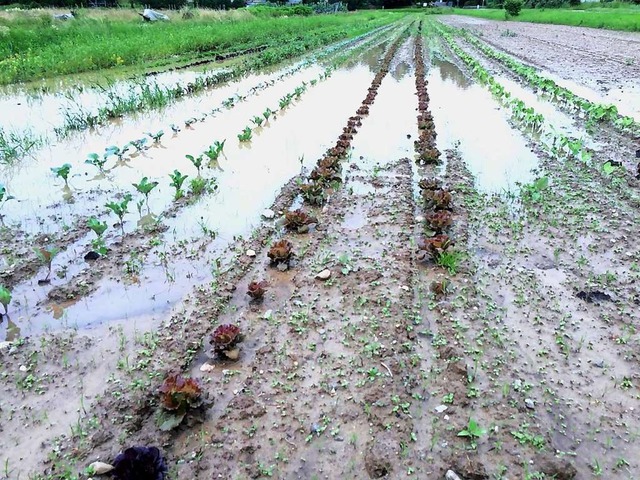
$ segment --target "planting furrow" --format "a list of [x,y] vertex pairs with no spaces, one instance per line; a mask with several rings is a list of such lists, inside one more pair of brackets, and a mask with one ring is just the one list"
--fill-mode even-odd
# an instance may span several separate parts
[[[126,376],[132,375],[124,384],[136,384],[143,388],[150,381],[138,373],[138,369],[148,372],[167,371],[188,362],[189,357],[184,358],[184,352],[193,348],[202,338],[202,333],[198,333],[200,328],[210,329],[208,321],[204,321],[202,315],[216,317],[216,312],[220,312],[226,302],[225,296],[221,297],[220,301],[212,302],[209,294],[204,294],[204,287],[202,296],[198,295],[201,303],[194,313],[200,320],[184,322],[184,318],[191,318],[190,315],[178,314],[172,320],[168,335],[173,339],[164,342],[162,352],[149,358],[148,349],[146,353],[138,353],[131,358],[127,358],[127,362],[122,366]],[[144,398],[143,392],[134,390],[124,392],[122,388],[123,383],[117,380],[105,395],[105,400],[99,400],[94,404],[96,412],[111,407],[112,398],[116,399],[118,404],[117,409],[113,412],[112,421],[117,424],[123,420],[135,430],[140,426],[146,416],[145,412],[149,408],[144,406],[147,402]],[[217,278],[217,282],[223,282],[225,278],[230,279],[232,284],[237,283],[232,279],[241,277],[244,270],[225,273],[226,261],[221,267],[221,273]],[[262,228],[257,237],[266,236],[267,229]],[[160,338],[154,341],[153,352],[159,347]],[[242,256],[241,261],[244,265],[251,258]],[[88,425],[86,430],[93,433],[95,426]],[[116,411],[129,412],[123,416],[115,415]],[[102,442],[99,438],[93,441],[93,447]],[[273,207],[276,211],[283,208],[279,203]],[[69,439],[59,439],[65,445]],[[229,264],[238,267],[238,263],[233,262]],[[60,453],[56,456],[65,457],[64,453]],[[185,329],[182,336],[179,329]],[[38,372],[34,365],[34,374]],[[78,422],[84,424],[84,418]],[[289,187],[288,192],[294,191]],[[114,426],[109,428],[123,428]],[[258,246],[253,247],[259,251]],[[80,453],[86,450],[80,449]]]

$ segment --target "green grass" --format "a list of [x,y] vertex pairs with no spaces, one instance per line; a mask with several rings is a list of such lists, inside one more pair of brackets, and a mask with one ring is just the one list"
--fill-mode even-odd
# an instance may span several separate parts
[[[579,7],[572,9],[523,9],[518,17],[512,17],[508,20],[518,21],[588,27],[604,29],[627,31],[640,31],[640,8],[630,4],[622,5],[614,8]],[[501,9],[483,9],[479,10],[463,9],[454,9],[454,13],[459,14],[496,20],[505,20],[505,11]]]
[[171,22],[145,23],[135,17],[128,18],[117,14],[90,18],[90,11],[81,11],[78,19],[65,22],[52,21],[50,13],[12,18],[0,17],[0,85],[24,82],[63,75],[154,64],[173,61],[182,56],[190,58],[203,57],[265,45],[273,46],[315,44],[315,36],[337,40],[357,35],[373,28],[392,22],[405,15],[401,12],[362,12],[351,14],[300,16],[285,18],[260,18],[249,14],[224,17],[199,16],[193,19],[181,19],[178,12],[173,12]]

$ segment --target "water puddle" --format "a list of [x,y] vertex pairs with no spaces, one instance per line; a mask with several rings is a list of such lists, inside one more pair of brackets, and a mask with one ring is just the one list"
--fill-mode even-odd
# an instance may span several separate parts
[[[216,259],[223,258],[228,244],[237,236],[247,236],[260,221],[260,213],[271,204],[279,188],[304,168],[310,169],[318,158],[333,144],[344,122],[359,106],[362,94],[370,83],[372,75],[367,66],[360,65],[350,69],[337,70],[330,78],[310,88],[301,98],[261,129],[256,129],[252,141],[245,145],[235,137],[252,115],[261,113],[266,106],[277,107],[277,99],[317,71],[311,69],[253,97],[217,118],[208,118],[177,136],[133,159],[129,168],[119,168],[112,174],[117,175],[93,200],[59,205],[55,210],[57,216],[69,215],[67,222],[80,213],[102,213],[106,192],[114,192],[146,175],[161,182],[149,197],[150,211],[159,213],[171,203],[174,190],[169,186],[168,173],[177,168],[192,178],[197,175],[196,169],[183,157],[188,153],[197,154],[217,139],[228,139],[217,171],[218,192],[180,210],[175,215],[161,219],[168,231],[158,237],[159,247],[145,259],[136,275],[140,282],[126,281],[128,276],[101,281],[98,290],[76,303],[48,303],[47,294],[57,284],[74,284],[74,276],[80,270],[90,268],[82,259],[92,233],[55,258],[55,266],[68,265],[66,281],[54,280],[51,287],[38,287],[33,279],[15,287],[14,297],[26,299],[11,316],[23,335],[33,335],[45,329],[85,328],[125,318],[131,319],[150,314],[164,315],[196,285],[212,281],[216,272]],[[49,223],[39,210],[41,206],[59,194],[60,185],[55,185],[43,175],[44,185],[36,191],[27,181],[34,176],[30,168],[16,174],[12,186],[22,185],[32,193],[21,204],[29,209],[7,211],[7,215],[36,231]],[[135,230],[139,215],[132,206],[134,212],[125,216],[125,231]],[[75,187],[90,181],[89,174],[71,178],[70,182]],[[172,245],[184,245],[185,254],[172,254]],[[5,322],[0,328],[0,339],[8,334]],[[117,230],[109,228],[111,239],[118,236]],[[327,98],[331,98],[333,107],[327,110]],[[206,237],[214,231],[216,240]],[[129,129],[140,128],[134,121]],[[116,220],[112,215],[107,221],[111,224]],[[104,138],[93,139],[104,144]],[[37,175],[45,166],[35,170]]]
[[527,148],[527,141],[521,133],[511,127],[508,121],[508,112],[499,106],[488,91],[483,86],[469,82],[461,71],[452,63],[435,59],[427,77],[431,111],[436,125],[438,147],[442,152],[446,149],[457,148],[476,179],[476,186],[481,192],[496,193],[515,189],[517,182],[527,183],[533,180],[532,169],[538,166],[538,158]]

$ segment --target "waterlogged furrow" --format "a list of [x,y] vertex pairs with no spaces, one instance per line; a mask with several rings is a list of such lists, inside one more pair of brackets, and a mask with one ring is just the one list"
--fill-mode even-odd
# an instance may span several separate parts
[[561,86],[552,80],[541,75],[534,68],[524,65],[508,55],[494,49],[467,31],[445,26],[445,29],[463,38],[490,58],[498,61],[527,82],[532,87],[539,89],[566,108],[572,108],[574,112],[582,112],[586,117],[588,124],[594,127],[601,122],[607,122],[623,133],[640,133],[640,124],[633,117],[620,115],[617,108],[613,104],[606,105],[590,101],[575,94],[568,89]]

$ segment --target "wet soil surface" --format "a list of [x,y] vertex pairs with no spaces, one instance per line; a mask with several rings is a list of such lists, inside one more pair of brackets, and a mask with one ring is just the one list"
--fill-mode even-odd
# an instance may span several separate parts
[[624,104],[631,102],[631,110],[628,114],[640,118],[640,86],[637,81],[640,76],[640,33],[607,31],[589,28],[519,22],[497,21],[461,16],[444,16],[439,18],[446,24],[467,29],[479,35],[481,39],[533,66],[550,72],[560,77],[586,86],[602,95],[608,103]]
[[[417,22],[408,36],[393,36],[372,64],[376,69],[358,89],[346,128],[337,120],[332,139],[313,155],[330,171],[305,168],[283,185],[249,236],[231,236],[218,246],[203,234],[200,243],[175,242],[179,250],[202,261],[209,273],[164,310],[146,310],[88,328],[68,328],[0,343],[0,448],[4,467],[0,477],[48,479],[89,478],[84,469],[95,460],[111,463],[119,452],[132,445],[156,445],[166,458],[170,479],[251,478],[393,478],[530,479],[634,478],[640,467],[639,339],[637,329],[640,300],[640,256],[636,236],[640,213],[632,188],[624,174],[608,176],[568,157],[561,160],[547,156],[533,136],[517,136],[538,162],[533,176],[546,176],[550,183],[534,197],[512,189],[501,195],[481,187],[465,156],[472,148],[456,149],[456,134],[437,135],[456,119],[436,93],[472,85],[453,64],[440,59],[431,63],[432,52],[416,40]],[[158,428],[161,405],[157,390],[171,371],[198,379],[207,403],[186,415],[180,426],[166,433]],[[236,361],[216,352],[209,336],[221,324],[237,324],[244,334]],[[449,220],[441,229],[451,240],[447,257],[425,255],[422,245],[434,235],[435,215]],[[300,184],[321,173],[329,176],[320,206],[302,200]],[[284,228],[286,212],[301,207],[317,220],[299,233]],[[114,265],[122,265],[126,250],[155,238],[142,232],[114,245]],[[281,238],[291,242],[293,257],[277,267],[267,255]],[[424,195],[424,185],[439,183],[451,200],[440,207]],[[86,303],[97,314],[117,301],[108,288]],[[266,282],[264,299],[255,302],[246,292],[251,281]],[[2,317],[15,332],[17,318]],[[140,284],[153,281],[138,274]],[[139,296],[125,301],[146,303]]]

